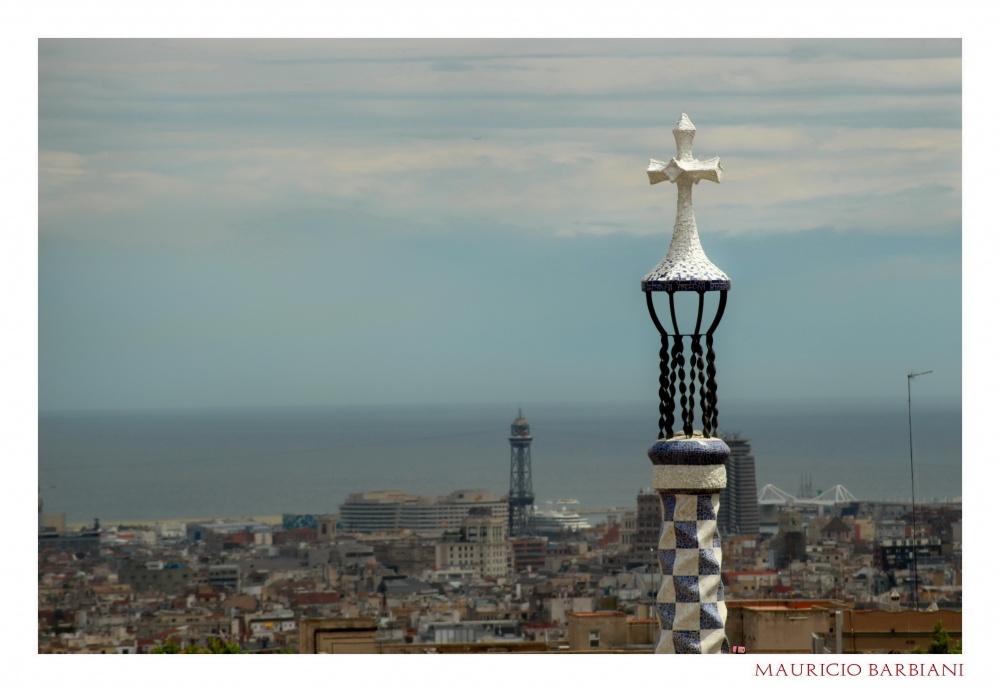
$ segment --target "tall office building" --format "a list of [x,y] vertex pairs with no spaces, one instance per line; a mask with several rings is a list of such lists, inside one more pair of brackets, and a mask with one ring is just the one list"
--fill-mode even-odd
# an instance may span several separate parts
[[760,524],[755,467],[755,459],[751,451],[750,440],[736,433],[722,435],[730,450],[730,455],[726,462],[726,488],[720,493],[719,530],[726,535],[755,535],[760,533]]
[[643,488],[637,496],[637,506],[635,531],[632,546],[632,561],[653,565],[657,565],[656,551],[658,547],[662,528],[663,514],[660,496],[651,488]]

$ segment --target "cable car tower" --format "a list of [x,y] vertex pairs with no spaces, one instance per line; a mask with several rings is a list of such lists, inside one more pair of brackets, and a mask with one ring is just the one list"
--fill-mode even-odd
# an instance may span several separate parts
[[532,488],[530,447],[532,439],[528,422],[524,419],[519,408],[518,416],[511,425],[511,431],[509,439],[511,448],[510,487],[508,499],[509,507],[509,536],[514,537],[531,535],[529,522],[534,502],[534,496]]

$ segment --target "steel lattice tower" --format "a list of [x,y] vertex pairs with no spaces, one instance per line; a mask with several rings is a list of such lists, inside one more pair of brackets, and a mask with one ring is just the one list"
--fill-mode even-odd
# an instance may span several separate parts
[[514,537],[531,535],[529,521],[534,501],[534,496],[532,488],[530,447],[532,439],[528,422],[524,419],[519,408],[518,416],[511,425],[511,431],[509,439],[511,447],[511,460],[509,502],[509,536]]

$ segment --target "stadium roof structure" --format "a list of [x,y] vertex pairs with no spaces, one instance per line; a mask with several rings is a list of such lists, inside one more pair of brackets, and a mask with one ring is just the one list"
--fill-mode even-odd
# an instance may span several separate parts
[[856,502],[857,498],[846,488],[842,485],[838,484],[832,488],[825,490],[812,501],[817,504],[835,504],[852,502]]
[[799,499],[771,484],[767,484],[758,492],[758,504],[775,505],[795,504]]
[[771,484],[767,484],[758,492],[758,504],[765,505],[782,505],[827,506],[859,501],[845,486],[839,484],[823,492],[814,498],[799,498]]

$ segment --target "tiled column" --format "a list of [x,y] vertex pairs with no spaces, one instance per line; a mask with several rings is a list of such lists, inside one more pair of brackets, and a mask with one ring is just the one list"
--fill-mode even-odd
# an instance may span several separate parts
[[721,439],[702,437],[699,431],[691,438],[682,435],[656,441],[647,454],[653,463],[653,484],[662,501],[663,519],[658,549],[662,578],[656,605],[661,631],[655,653],[729,653],[729,646],[725,634],[726,611],[721,576],[721,542],[717,527],[719,492],[726,487],[725,462],[731,451]]

